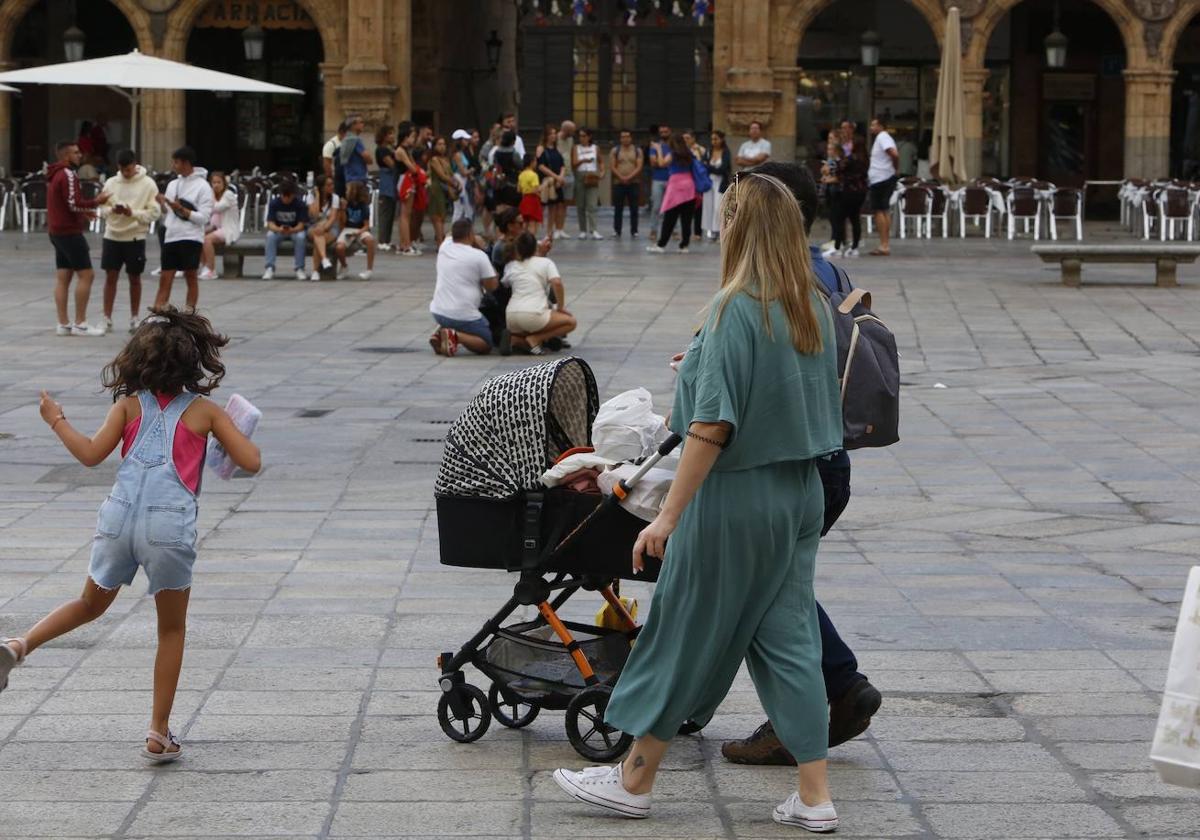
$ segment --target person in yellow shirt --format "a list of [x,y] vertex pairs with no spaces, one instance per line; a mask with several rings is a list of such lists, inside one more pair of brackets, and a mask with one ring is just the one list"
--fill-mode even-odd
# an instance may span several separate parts
[[518,189],[522,196],[519,208],[520,214],[527,224],[527,230],[536,237],[543,217],[540,193],[540,178],[536,170],[536,159],[534,155],[527,154],[524,159],[524,167],[518,178]]

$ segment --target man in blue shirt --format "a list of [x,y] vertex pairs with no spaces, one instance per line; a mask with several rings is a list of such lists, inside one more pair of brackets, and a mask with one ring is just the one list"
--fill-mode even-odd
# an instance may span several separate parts
[[364,119],[360,116],[354,116],[347,119],[348,131],[342,141],[338,154],[343,170],[345,183],[348,191],[351,182],[367,182],[367,166],[374,162],[372,155],[366,151],[360,135],[364,128]]
[[279,190],[278,196],[272,199],[268,207],[266,243],[266,269],[261,279],[270,280],[274,278],[279,241],[287,239],[294,243],[294,261],[297,280],[307,279],[305,272],[306,250],[306,236],[309,219],[308,205],[298,196],[295,184],[290,181],[284,181]]
[[[819,602],[817,606],[822,642],[822,669],[830,706],[829,747],[835,746],[857,736],[867,729],[882,700],[880,693],[859,671],[856,657],[840,636]],[[726,742],[721,749],[725,757],[735,763],[796,765],[795,761],[780,742],[768,720],[746,740]],[[817,461],[825,493],[825,518],[822,535],[828,532],[847,506],[850,496],[850,459],[844,449],[826,459]],[[778,178],[791,190],[800,204],[807,232],[811,232],[818,206],[817,188],[809,172],[794,163],[766,162],[749,171]],[[837,290],[839,269],[824,259],[819,246],[810,245],[812,264],[815,273],[829,293]]]
[[660,211],[670,174],[669,169],[672,158],[670,148],[671,128],[665,124],[657,127],[659,141],[649,144],[649,158],[651,172],[650,235],[652,240],[657,239],[660,221]]

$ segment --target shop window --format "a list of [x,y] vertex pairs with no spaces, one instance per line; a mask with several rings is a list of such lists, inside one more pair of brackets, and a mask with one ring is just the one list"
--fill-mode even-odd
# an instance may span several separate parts
[[599,70],[600,56],[600,37],[595,35],[584,35],[575,37],[573,56],[573,120],[580,125],[594,126],[599,124],[600,74]]

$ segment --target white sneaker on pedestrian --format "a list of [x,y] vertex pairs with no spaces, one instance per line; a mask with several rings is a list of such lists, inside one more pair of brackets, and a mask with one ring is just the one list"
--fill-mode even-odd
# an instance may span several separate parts
[[314,270],[308,278],[311,282],[318,282],[321,280],[321,276],[320,271]]
[[106,331],[103,327],[90,325],[86,322],[80,322],[72,325],[71,329],[72,335],[79,336],[99,337],[105,335]]
[[848,248],[845,255],[850,258],[858,258],[860,255],[858,248]]
[[211,280],[215,279],[217,275],[213,271],[207,267],[204,267],[198,275],[198,280]]
[[58,324],[56,327],[56,336],[71,336],[73,332],[71,324]]
[[678,253],[681,254],[686,254],[690,253],[689,249],[687,246],[683,246],[678,249]]
[[622,764],[612,766],[590,767],[578,772],[560,768],[554,771],[553,778],[560,788],[574,799],[631,818],[643,819],[649,816],[652,797],[648,794],[632,794],[624,788]]
[[358,279],[365,281],[369,281],[372,277],[372,271],[369,269],[363,271],[358,274]]
[[306,271],[302,268],[297,268],[295,271],[295,278],[302,281],[308,279],[308,275]]
[[597,231],[593,231],[590,237],[594,240],[603,240],[604,236]]
[[651,244],[646,247],[646,251],[650,253],[654,253],[661,254],[666,252],[666,249],[655,244]]
[[349,275],[349,268],[344,266],[339,268],[336,275],[336,279],[341,280],[345,279]]
[[400,249],[397,253],[403,256],[414,257],[419,257],[423,253],[418,249],[412,246],[408,248],[406,249]]
[[328,258],[324,258],[321,262],[321,270],[327,270],[332,269],[333,265],[332,261]]
[[274,279],[275,271],[274,267],[269,266],[265,270],[261,278],[268,281]]
[[107,316],[102,316],[102,320],[99,326],[103,329],[105,333],[111,332],[113,327],[113,322],[111,317]]
[[825,802],[812,807],[804,804],[797,792],[793,792],[787,800],[775,808],[773,812],[774,821],[781,824],[797,826],[816,833],[826,833],[835,831],[838,827],[839,821],[832,802]]
[[132,334],[137,330],[141,323],[140,319],[136,317],[131,317],[129,325],[129,333]]
[[831,258],[833,256],[838,253],[837,248],[830,247],[822,250],[822,256],[827,259]]
[[589,234],[585,231],[582,231],[578,234],[577,239],[584,240],[588,238]]
[[392,251],[393,247],[390,243],[379,243],[377,247],[380,252],[386,253]]
[[150,272],[151,275],[156,277],[161,275],[162,270],[161,266],[156,268]]

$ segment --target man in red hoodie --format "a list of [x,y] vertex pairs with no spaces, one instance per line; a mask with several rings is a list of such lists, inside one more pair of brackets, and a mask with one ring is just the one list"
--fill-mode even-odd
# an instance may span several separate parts
[[[81,164],[82,154],[75,141],[60,141],[56,146],[57,162],[48,167],[47,212],[49,236],[56,253],[56,277],[55,302],[58,316],[57,335],[104,335],[104,329],[88,326],[86,312],[93,280],[89,246],[83,232],[89,220],[94,217],[96,208],[108,201],[108,194],[103,192],[94,199],[85,199],[75,170]],[[78,276],[75,292],[75,323],[69,321],[68,308],[69,287],[73,274]]]

